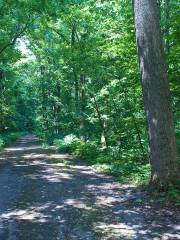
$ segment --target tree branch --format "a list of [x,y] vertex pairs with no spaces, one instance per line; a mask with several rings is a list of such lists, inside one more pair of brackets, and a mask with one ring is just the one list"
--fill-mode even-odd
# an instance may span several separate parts
[[48,28],[55,32],[57,34],[66,41],[66,43],[70,44],[69,40],[59,31],[61,30],[58,30],[52,27],[48,26]]
[[18,29],[12,40],[9,42],[4,46],[0,49],[0,55],[9,47],[14,45],[16,42],[17,38],[19,38],[23,32],[27,29],[28,25],[28,23],[26,24],[25,25],[21,30],[19,24],[17,28],[18,28]]

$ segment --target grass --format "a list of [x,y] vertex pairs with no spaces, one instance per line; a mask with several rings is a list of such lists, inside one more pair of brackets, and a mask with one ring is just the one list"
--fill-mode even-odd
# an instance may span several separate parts
[[144,165],[131,162],[126,162],[128,163],[109,163],[111,164],[103,163],[96,163],[92,166],[95,168],[99,171],[108,174],[113,175],[119,182],[124,183],[131,183],[137,185],[141,185],[148,184],[150,177],[150,166],[151,165],[147,164]]

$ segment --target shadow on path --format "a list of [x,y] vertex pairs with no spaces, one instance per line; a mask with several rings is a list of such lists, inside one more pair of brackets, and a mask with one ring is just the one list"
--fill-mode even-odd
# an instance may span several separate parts
[[36,137],[32,136],[28,136],[18,140],[15,144],[8,148],[1,154],[0,183],[0,240],[82,240],[97,240],[144,239],[180,239],[179,213],[178,210],[152,208],[148,203],[140,203],[138,199],[145,199],[144,193],[130,185],[122,185],[114,181],[111,177],[98,173],[90,167],[80,161],[76,161],[69,156],[53,152],[49,153],[42,149]]

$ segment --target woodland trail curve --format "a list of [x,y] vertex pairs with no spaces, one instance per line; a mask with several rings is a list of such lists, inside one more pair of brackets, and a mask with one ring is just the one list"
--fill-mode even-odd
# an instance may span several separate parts
[[165,208],[159,209],[137,200],[145,198],[144,193],[130,185],[122,185],[114,181],[112,177],[101,174],[96,171],[82,161],[74,160],[70,156],[51,152],[46,152],[41,146],[37,138],[33,134],[20,139],[14,144],[5,150],[0,156],[0,240],[100,240],[140,239],[138,240],[151,239],[157,240],[160,239],[180,239],[180,213],[178,209],[169,209]]

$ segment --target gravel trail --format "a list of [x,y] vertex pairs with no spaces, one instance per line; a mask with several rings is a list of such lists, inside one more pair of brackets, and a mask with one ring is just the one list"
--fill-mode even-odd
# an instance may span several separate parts
[[112,177],[101,174],[96,171],[82,161],[75,160],[68,155],[59,154],[54,152],[48,152],[42,148],[37,138],[31,134],[20,139],[14,144],[0,154],[0,240],[119,240],[123,239],[128,240],[134,239],[143,240],[163,240],[180,239],[180,211],[176,208],[168,209],[168,207],[161,208],[151,205],[145,201],[146,197],[142,191],[131,185],[122,185],[114,181]]

